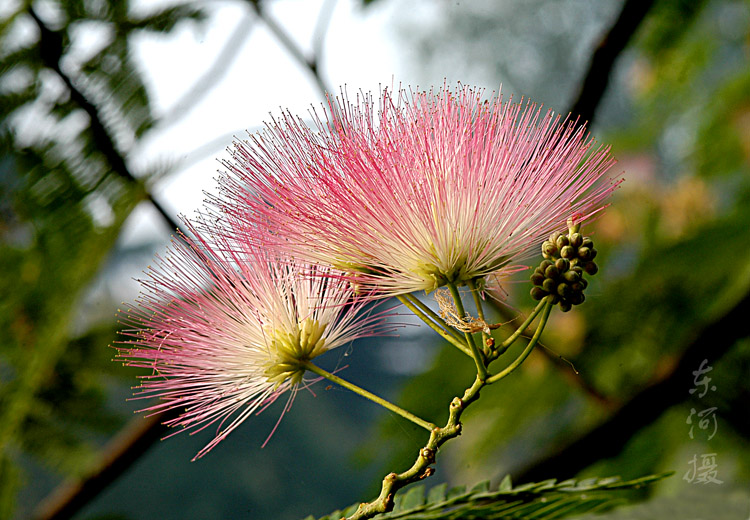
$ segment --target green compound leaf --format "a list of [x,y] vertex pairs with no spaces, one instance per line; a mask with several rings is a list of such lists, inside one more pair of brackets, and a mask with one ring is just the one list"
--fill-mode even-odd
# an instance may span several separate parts
[[[616,492],[631,489],[637,489],[669,476],[674,472],[669,472],[626,481],[622,481],[619,477],[591,478],[578,481],[572,479],[559,482],[553,479],[535,483],[529,483],[513,487],[509,476],[505,477],[493,492],[488,481],[480,482],[469,490],[464,486],[455,487],[447,491],[444,483],[434,487],[426,493],[425,486],[416,486],[396,495],[393,511],[376,517],[377,519],[442,520],[496,519],[501,520],[554,520],[576,515],[603,510],[625,502]],[[336,511],[318,520],[341,520],[356,510],[357,503],[341,511]],[[304,520],[315,520],[310,515]]]

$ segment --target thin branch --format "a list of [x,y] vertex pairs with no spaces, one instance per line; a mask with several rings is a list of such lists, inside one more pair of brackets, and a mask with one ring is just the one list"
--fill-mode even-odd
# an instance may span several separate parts
[[551,295],[546,299],[537,328],[530,340],[522,352],[513,362],[500,372],[488,378],[486,383],[492,384],[508,376],[519,367],[533,350],[538,342],[548,320],[549,315],[553,306],[551,302]]
[[615,61],[627,45],[654,3],[654,0],[627,0],[624,4],[616,21],[607,33],[601,40],[593,54],[588,70],[581,85],[580,91],[570,110],[574,117],[579,117],[581,121],[588,121],[589,127],[594,119],[596,110],[606,90]]
[[57,32],[51,30],[38,16],[31,6],[27,11],[34,20],[40,31],[39,51],[44,65],[54,71],[60,78],[69,90],[71,100],[88,114],[90,121],[90,131],[92,139],[97,148],[104,156],[113,172],[129,182],[140,186],[143,195],[157,210],[172,230],[181,230],[181,226],[152,195],[143,185],[142,181],[133,175],[127,166],[125,159],[118,150],[104,123],[99,110],[74,84],[71,78],[61,70],[60,61],[63,54],[63,43],[61,35]]
[[247,0],[257,15],[265,24],[278,41],[296,62],[309,72],[319,92],[324,100],[326,100],[328,93],[332,92],[323,79],[319,71],[319,63],[317,55],[307,56],[282,27],[267,13],[260,0]]
[[96,470],[84,479],[69,479],[57,488],[38,505],[31,516],[32,520],[60,520],[69,519],[110,484],[114,481],[155,442],[168,432],[168,428],[161,423],[169,418],[162,413],[145,418],[141,417],[128,423],[126,427],[103,449],[100,462]]
[[337,0],[325,0],[319,12],[313,32],[312,41],[313,55],[319,63],[323,54],[323,47]]
[[[571,369],[571,365],[560,356],[551,351],[546,347],[541,349],[537,349],[538,352],[545,356],[547,360],[554,364],[555,366],[570,384],[577,387],[604,408],[608,410],[614,410],[620,405],[619,401],[602,393],[596,388],[585,378]],[[494,303],[495,311],[499,313],[503,322],[510,323],[520,318],[520,316],[513,316],[506,307]],[[524,328],[526,329],[517,331],[518,335],[529,338],[533,335],[533,331],[528,328]],[[532,317],[536,315],[541,309],[542,306],[540,302],[532,314],[527,317],[527,321],[531,324]],[[504,344],[508,345],[516,339],[512,336],[505,340]]]
[[231,63],[236,59],[244,42],[250,35],[253,28],[252,22],[254,21],[250,14],[246,14],[240,21],[233,32],[227,40],[211,66],[173,106],[164,116],[158,120],[158,125],[162,127],[172,125],[184,118],[209,91],[219,84],[219,80],[224,77],[230,68]]

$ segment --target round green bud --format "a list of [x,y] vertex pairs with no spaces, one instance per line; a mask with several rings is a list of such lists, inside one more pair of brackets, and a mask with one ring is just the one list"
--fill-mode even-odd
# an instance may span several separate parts
[[584,237],[579,233],[574,233],[569,236],[571,246],[576,248],[580,247],[582,245]]
[[584,238],[581,245],[583,247],[593,248],[593,240],[589,237],[584,237]]
[[571,310],[572,306],[569,302],[565,301],[561,301],[559,306],[562,312],[567,312]]
[[569,268],[570,267],[570,263],[567,259],[561,258],[560,258],[555,261],[555,267],[562,273],[566,272]]
[[595,262],[591,261],[585,263],[583,267],[587,274],[594,276],[598,271],[598,266]]
[[592,250],[590,248],[584,247],[580,247],[578,250],[578,257],[582,260],[586,261],[591,260],[591,254]]
[[598,252],[596,249],[592,248],[590,248],[591,252],[591,256],[590,260],[592,260],[597,257],[596,256]]
[[585,295],[581,292],[572,292],[568,301],[574,305],[580,305],[585,299]]
[[557,287],[557,294],[559,294],[563,299],[567,299],[572,293],[571,287],[568,285],[564,283],[560,283]]
[[562,257],[567,259],[571,259],[575,257],[576,253],[576,249],[569,245],[565,245],[567,246],[562,247],[560,252]]
[[551,243],[556,244],[558,238],[563,234],[557,231],[555,232],[554,232],[550,235],[549,240]]
[[548,293],[541,288],[536,286],[531,289],[530,294],[533,299],[537,301],[538,301],[544,298]]
[[554,262],[550,260],[544,260],[540,263],[539,267],[543,273],[545,272],[547,268],[555,264],[554,263]]
[[582,284],[584,291],[587,288],[588,284],[587,280],[583,278],[580,278],[582,279],[578,282]]
[[575,283],[579,281],[581,277],[579,273],[575,271],[569,270],[563,274],[563,279],[568,283]]
[[553,243],[548,241],[543,243],[542,248],[542,252],[545,257],[546,258],[550,257],[554,257],[558,254],[558,250],[557,246]]
[[556,287],[556,281],[550,278],[546,278],[542,284],[542,288],[546,291],[550,293],[554,292]]
[[545,276],[548,278],[552,279],[556,279],[559,275],[560,273],[558,269],[553,265],[550,266],[545,269]]
[[545,279],[545,278],[544,274],[536,272],[531,276],[531,281],[533,284],[537,286],[541,286]]
[[580,280],[571,284],[571,289],[575,292],[582,292],[585,288],[583,284]]
[[578,266],[579,265],[574,265],[570,270],[579,274],[579,276],[581,276],[583,275],[583,271],[582,267]]
[[557,238],[556,242],[555,242],[558,248],[561,249],[569,245],[569,239],[566,235],[562,235]]

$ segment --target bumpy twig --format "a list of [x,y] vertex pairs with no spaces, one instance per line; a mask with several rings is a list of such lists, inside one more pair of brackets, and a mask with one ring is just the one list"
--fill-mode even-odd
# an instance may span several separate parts
[[460,419],[465,408],[479,397],[479,392],[486,383],[477,376],[472,386],[466,389],[462,398],[455,397],[449,405],[449,419],[444,427],[432,430],[427,444],[420,450],[417,458],[412,467],[402,473],[390,473],[384,478],[379,496],[371,502],[360,504],[357,510],[348,520],[361,520],[373,517],[377,514],[387,512],[392,509],[396,492],[407,485],[431,476],[435,470],[430,466],[435,462],[435,458],[438,448],[447,441],[460,435],[462,427]]
[[41,502],[32,515],[33,520],[61,520],[70,518],[116,479],[156,441],[165,435],[169,429],[161,423],[169,418],[159,414],[131,422],[104,448],[101,466],[85,480],[72,479],[67,481]]
[[419,452],[416,460],[412,467],[402,473],[390,473],[384,478],[379,496],[371,502],[360,504],[356,511],[348,520],[363,520],[385,512],[391,511],[394,504],[395,493],[400,489],[410,484],[433,475],[434,469],[430,466],[434,463],[438,449],[447,441],[460,435],[462,428],[460,420],[463,411],[479,397],[480,390],[485,386],[493,383],[507,376],[521,364],[538,342],[552,307],[551,300],[547,298],[539,305],[543,306],[542,316],[533,337],[522,354],[501,372],[486,378],[486,371],[479,371],[473,384],[466,389],[462,397],[454,397],[449,406],[449,417],[446,425],[441,428],[434,428],[431,432],[427,443]]

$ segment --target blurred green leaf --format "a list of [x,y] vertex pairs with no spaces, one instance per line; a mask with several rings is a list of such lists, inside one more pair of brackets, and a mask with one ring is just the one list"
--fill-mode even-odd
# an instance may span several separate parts
[[[105,345],[114,339],[114,319],[100,328],[80,330],[97,323],[78,314],[83,294],[107,260],[126,218],[143,196],[142,186],[133,176],[113,175],[113,161],[125,162],[127,152],[153,124],[149,97],[130,50],[131,37],[139,31],[170,31],[183,21],[201,21],[202,10],[184,3],[134,17],[129,2],[84,2],[76,0],[49,4],[39,15],[48,28],[46,48],[40,51],[38,35],[16,41],[20,24],[35,23],[24,2],[4,10],[0,24],[0,149],[0,267],[4,275],[0,280],[0,441],[0,517],[10,518],[13,498],[22,482],[17,463],[30,458],[43,466],[68,475],[80,475],[90,465],[98,447],[122,422],[122,418],[107,409],[106,377],[115,371]],[[84,64],[68,53],[74,39],[82,35],[78,28],[89,23],[107,29],[113,37]],[[62,68],[72,84],[95,107],[106,136],[90,127],[91,117],[68,90],[53,63],[59,59],[67,61]],[[19,129],[24,117],[34,117],[34,123]],[[114,143],[114,152],[102,144],[108,139]]]
[[[442,519],[465,519],[488,518],[549,520],[563,518],[591,511],[597,511],[617,505],[622,500],[613,492],[644,487],[672,474],[666,473],[622,482],[618,477],[581,481],[569,480],[561,482],[552,480],[513,487],[508,485],[509,481],[504,479],[500,487],[493,491],[486,481],[476,485],[467,491],[465,486],[457,487],[444,494],[444,484],[437,486],[438,492],[431,490],[425,495],[424,486],[416,486],[396,494],[393,512],[380,515],[376,518],[391,519],[400,518],[413,520]],[[356,504],[343,511],[337,511],[318,520],[337,520],[356,511]]]

